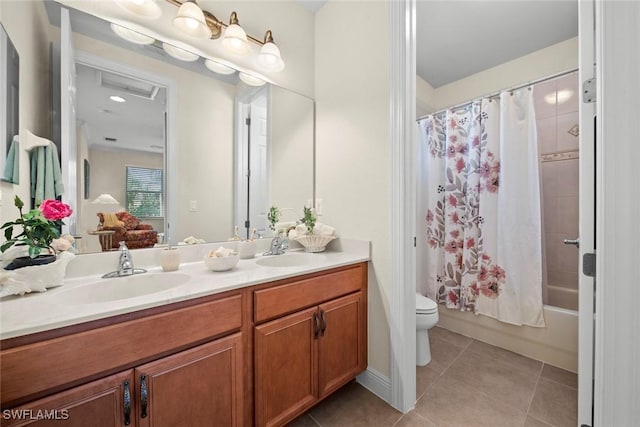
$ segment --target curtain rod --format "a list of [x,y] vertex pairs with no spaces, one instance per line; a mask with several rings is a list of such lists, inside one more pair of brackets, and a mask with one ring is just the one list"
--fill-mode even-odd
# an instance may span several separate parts
[[444,108],[435,112],[427,114],[417,118],[416,121],[417,122],[429,116],[440,114],[448,110],[453,110],[468,106],[477,100],[485,98],[494,98],[498,96],[503,92],[509,92],[551,80],[570,74],[578,70],[578,68],[575,68],[567,70],[551,75],[547,76],[508,88],[486,94],[468,101]]

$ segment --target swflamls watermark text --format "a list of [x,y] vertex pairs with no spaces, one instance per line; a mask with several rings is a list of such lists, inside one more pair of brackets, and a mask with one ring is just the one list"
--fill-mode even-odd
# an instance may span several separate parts
[[37,410],[27,409],[8,409],[2,411],[2,418],[6,420],[69,420],[69,412],[67,409],[57,410],[54,409],[50,410],[41,409]]

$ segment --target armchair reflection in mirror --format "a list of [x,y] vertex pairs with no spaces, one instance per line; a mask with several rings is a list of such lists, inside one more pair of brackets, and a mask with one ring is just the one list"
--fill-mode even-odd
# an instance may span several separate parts
[[120,242],[124,242],[129,249],[153,247],[157,242],[157,231],[149,224],[142,223],[138,218],[127,212],[120,212],[112,213],[98,213],[99,221],[99,232],[108,232],[112,230],[113,234],[105,234],[106,238],[100,240],[102,251],[118,250]]

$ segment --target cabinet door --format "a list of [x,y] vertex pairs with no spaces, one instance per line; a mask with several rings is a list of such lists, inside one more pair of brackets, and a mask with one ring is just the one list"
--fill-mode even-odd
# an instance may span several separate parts
[[321,330],[318,349],[319,383],[319,398],[324,397],[352,379],[366,368],[366,314],[362,291],[320,305]]
[[135,369],[136,387],[136,414],[140,427],[203,426],[241,426],[243,422],[243,367],[241,335],[238,333],[164,358],[139,367]]
[[133,389],[134,380],[133,369],[117,374],[40,399],[2,413],[2,426],[59,427],[109,427],[136,426],[132,407]]
[[315,307],[255,327],[254,341],[255,375],[255,420],[257,426],[282,425],[314,404],[317,400],[317,346],[316,331],[318,327],[317,308]]

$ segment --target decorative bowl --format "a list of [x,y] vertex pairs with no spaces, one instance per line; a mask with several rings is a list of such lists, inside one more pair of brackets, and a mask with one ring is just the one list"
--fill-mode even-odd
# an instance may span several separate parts
[[220,272],[230,270],[236,266],[240,258],[239,254],[235,254],[223,257],[215,257],[205,256],[204,261],[205,265],[212,271]]
[[293,240],[301,244],[305,248],[305,252],[309,252],[313,253],[325,251],[326,247],[332,240],[337,238],[334,236],[308,235],[303,235],[295,238]]

